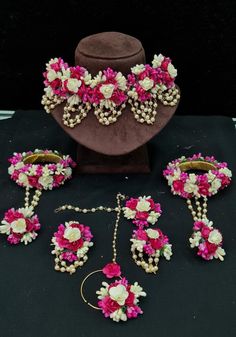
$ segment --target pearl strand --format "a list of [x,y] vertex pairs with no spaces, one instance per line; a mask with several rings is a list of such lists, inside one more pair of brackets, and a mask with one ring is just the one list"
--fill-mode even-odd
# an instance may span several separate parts
[[191,199],[187,199],[187,204],[190,211],[193,217],[193,220],[196,221],[200,221],[207,218],[207,197],[204,197],[203,200],[202,207],[198,198],[196,196],[195,199],[196,209],[195,211],[192,205]]
[[92,208],[82,208],[75,206],[69,205],[65,204],[67,205],[60,206],[59,208],[55,209],[55,213],[57,213],[61,211],[69,210],[73,210],[80,213],[88,213],[92,212],[93,213],[97,211],[117,212],[118,211],[118,207],[114,208],[107,207],[101,206],[96,207]]
[[31,203],[29,202],[30,196],[30,188],[28,187],[26,187],[25,198],[24,197],[25,203],[25,208],[31,208],[33,210],[38,204],[40,197],[42,193],[42,191],[37,189],[34,194],[32,198]]
[[117,251],[116,247],[117,235],[118,228],[120,219],[120,215],[122,210],[121,204],[121,200],[124,200],[125,198],[125,196],[120,193],[118,193],[116,197],[117,201],[117,215],[114,228],[113,238],[112,242],[113,256],[112,260],[115,264],[116,263]]

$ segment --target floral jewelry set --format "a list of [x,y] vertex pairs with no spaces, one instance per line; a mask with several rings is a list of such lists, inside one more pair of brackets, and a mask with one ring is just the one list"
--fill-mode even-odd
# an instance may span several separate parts
[[[131,239],[131,251],[134,262],[148,273],[156,274],[160,257],[164,256],[166,260],[170,260],[172,253],[172,247],[167,236],[158,228],[154,227],[162,213],[161,206],[150,197],[128,198],[118,192],[116,199],[117,203],[115,208],[100,206],[88,209],[70,205],[64,205],[54,210],[58,212],[68,210],[72,210],[79,213],[112,212],[116,214],[112,243],[113,257],[103,268],[92,271],[83,280],[80,287],[80,293],[83,300],[86,304],[94,309],[102,311],[105,317],[110,317],[114,322],[124,321],[136,317],[143,312],[139,305],[140,298],[147,295],[136,281],[131,285],[122,273],[121,268],[117,261],[118,252],[117,247],[117,241],[118,229],[122,212],[125,218],[131,221],[135,227]],[[169,163],[163,173],[173,194],[178,195],[187,200],[187,205],[191,212],[194,220],[193,233],[189,240],[191,248],[197,248],[197,254],[206,260],[218,259],[224,261],[225,252],[222,247],[223,239],[219,230],[213,227],[213,223],[207,219],[207,199],[230,184],[232,175],[225,162],[220,163],[213,157],[203,157],[200,153],[188,158],[182,157]],[[26,245],[36,238],[41,225],[34,210],[37,205],[43,190],[50,190],[61,185],[72,176],[72,168],[77,166],[69,156],[61,155],[57,151],[43,150],[35,150],[34,152],[16,153],[9,160],[11,164],[8,170],[12,180],[26,189],[24,207],[16,210],[12,208],[6,212],[0,227],[0,234],[7,234],[7,239],[10,244],[24,243]],[[75,274],[77,267],[82,267],[88,258],[88,251],[93,245],[92,240],[93,236],[89,227],[82,224],[77,221],[69,221],[64,224],[60,224],[52,239],[52,253],[55,257],[55,270],[64,273]],[[109,279],[116,278],[112,283],[102,282],[102,287],[95,293],[99,296],[97,305],[91,304],[85,296],[85,284],[88,278],[98,273],[102,273]],[[202,174],[186,173],[190,170],[196,170],[207,171]],[[35,191],[30,203],[30,192],[33,188]],[[192,199],[195,203],[195,209],[192,203]],[[125,199],[125,205],[121,206]]]
[[167,106],[175,106],[180,98],[180,93],[174,82],[177,75],[177,71],[172,64],[170,59],[161,54],[155,55],[151,65],[147,64],[146,65],[140,64],[135,66],[130,69],[130,73],[126,78],[121,72],[117,72],[110,68],[99,72],[96,76],[92,77],[88,70],[80,66],[70,67],[60,58],[51,59],[47,65],[44,74],[45,93],[42,98],[42,103],[47,113],[49,113],[58,105],[65,101],[64,111],[62,120],[65,126],[72,128],[81,123],[93,107],[95,116],[102,125],[109,125],[117,121],[127,104],[130,104],[134,117],[138,122],[152,125],[156,120],[158,101]]

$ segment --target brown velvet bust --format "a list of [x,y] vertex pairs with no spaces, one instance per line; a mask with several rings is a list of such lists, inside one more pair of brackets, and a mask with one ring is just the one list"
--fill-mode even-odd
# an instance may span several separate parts
[[[53,116],[63,129],[78,143],[96,152],[107,155],[124,155],[138,148],[146,143],[154,136],[161,131],[175,113],[177,106],[172,107],[163,105],[159,102],[155,124],[151,125],[142,124],[136,121],[130,109],[129,105],[123,110],[122,114],[115,123],[108,126],[101,125],[92,111],[88,115],[81,123],[72,129],[65,126],[62,121],[64,103],[58,106],[52,112]],[[86,37],[80,41],[75,51],[75,64],[87,68],[90,73],[94,75],[100,71],[109,67],[126,75],[130,72],[130,68],[138,64],[145,63],[145,53],[140,41],[133,37],[128,35],[116,32],[105,32]],[[157,45],[157,53],[160,52]]]

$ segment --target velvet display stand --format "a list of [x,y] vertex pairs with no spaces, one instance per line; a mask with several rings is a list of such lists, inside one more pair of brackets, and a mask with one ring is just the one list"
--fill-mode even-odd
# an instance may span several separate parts
[[[78,153],[78,158],[81,165],[80,172],[87,173],[111,173],[138,172],[142,173],[150,171],[148,160],[147,151],[143,147],[148,141],[162,130],[170,120],[176,111],[178,104],[174,107],[166,106],[158,102],[156,121],[153,125],[142,124],[136,121],[129,105],[122,111],[122,114],[115,123],[105,126],[99,123],[92,109],[88,114],[86,118],[78,125],[72,129],[64,125],[62,120],[64,104],[59,105],[52,111],[52,115],[62,128],[67,133],[79,144]],[[116,32],[105,32],[86,37],[80,41],[75,51],[75,64],[85,67],[94,76],[100,71],[109,67],[116,71],[120,71],[125,76],[131,71],[131,67],[136,65],[145,63],[145,52],[140,41],[133,37],[128,35]],[[81,149],[81,145],[85,147]]]
[[[151,170],[151,174],[103,174],[85,175],[74,174],[72,180],[67,182],[60,188],[44,192],[36,209],[42,226],[38,238],[28,245],[9,246],[4,235],[0,235],[0,337],[6,337],[127,337],[200,337],[236,337],[235,307],[236,303],[236,270],[235,266],[236,256],[236,212],[235,203],[236,197],[235,170],[236,164],[235,147],[236,133],[232,119],[225,117],[175,116],[161,133],[154,137],[148,144]],[[102,268],[112,257],[112,236],[114,227],[115,215],[111,213],[79,214],[72,211],[54,213],[54,209],[63,204],[71,204],[89,208],[101,205],[115,207],[115,196],[118,191],[130,196],[151,195],[155,201],[161,203],[163,213],[158,222],[158,227],[169,236],[170,241],[173,245],[173,256],[169,262],[161,258],[157,275],[146,274],[142,269],[135,265],[130,252],[130,240],[134,227],[131,222],[121,217],[117,240],[118,260],[124,274],[132,284],[136,280],[147,293],[147,297],[141,300],[140,305],[144,313],[137,318],[123,323],[115,323],[108,318],[104,318],[102,313],[87,306],[80,297],[80,284],[84,277],[93,270]],[[188,239],[191,234],[193,224],[191,215],[184,200],[171,194],[170,189],[162,175],[162,171],[169,161],[184,155],[188,156],[200,152],[205,155],[214,155],[219,161],[226,161],[233,172],[232,185],[208,200],[208,217],[223,234],[226,253],[225,261],[204,261],[196,255],[196,251],[190,249]],[[12,119],[0,121],[0,187],[0,214],[2,219],[5,211],[11,207],[21,207],[24,202],[24,190],[10,180],[7,171],[9,164],[7,160],[15,151],[20,152],[41,148],[55,149],[66,154],[74,155],[76,148],[74,142],[60,127],[51,116],[47,116],[44,111],[18,111]],[[94,246],[90,249],[87,263],[72,276],[54,271],[54,259],[51,253],[51,238],[58,225],[69,220],[75,220],[90,227],[93,234]],[[95,291],[99,289],[105,278],[100,274],[90,278],[84,287],[87,299],[96,304]]]

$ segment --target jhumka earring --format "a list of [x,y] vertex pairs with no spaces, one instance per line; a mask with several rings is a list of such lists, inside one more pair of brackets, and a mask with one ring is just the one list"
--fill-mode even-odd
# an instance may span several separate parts
[[155,224],[162,213],[160,204],[155,202],[151,197],[145,197],[132,198],[126,201],[126,205],[123,209],[124,215],[127,219],[131,219],[133,224],[137,226],[137,230],[133,230],[133,234],[130,240],[132,243],[131,247],[132,257],[137,265],[142,267],[147,273],[152,273],[156,274],[160,257],[165,256],[166,260],[170,260],[172,253],[172,247],[167,236],[163,234],[159,228],[146,228]]

